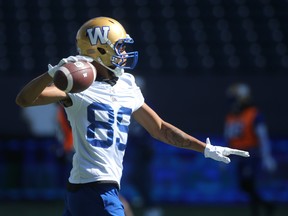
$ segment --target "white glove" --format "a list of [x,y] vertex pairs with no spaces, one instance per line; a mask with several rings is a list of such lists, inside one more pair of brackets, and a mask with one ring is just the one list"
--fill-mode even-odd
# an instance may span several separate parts
[[74,57],[75,58],[76,57],[77,61],[80,61],[93,62],[94,60],[92,57],[80,55],[76,55],[76,56],[73,56],[68,57],[68,61],[71,61],[69,59],[70,57],[73,58]]
[[78,55],[76,56],[69,56],[68,58],[64,58],[60,60],[60,61],[57,65],[53,66],[50,64],[48,64],[48,74],[53,78],[55,73],[59,68],[60,67],[65,64],[69,62],[74,62],[81,61],[92,62],[93,60],[93,58],[86,56]]
[[53,66],[50,64],[48,64],[48,74],[53,78],[55,74],[55,73],[59,68],[60,67],[66,63],[68,62],[66,58],[62,58],[64,59],[61,59],[59,63],[57,65]]
[[212,159],[226,163],[230,163],[231,161],[229,157],[226,157],[232,154],[244,157],[250,157],[249,152],[235,149],[232,149],[227,147],[215,146],[211,145],[210,140],[208,137],[206,140],[206,144],[207,144],[205,148],[204,153],[205,158],[212,158]]

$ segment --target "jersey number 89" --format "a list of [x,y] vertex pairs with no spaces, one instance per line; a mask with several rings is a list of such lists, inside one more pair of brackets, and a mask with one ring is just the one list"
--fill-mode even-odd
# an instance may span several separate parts
[[[114,139],[117,147],[120,151],[124,151],[126,147],[127,140],[129,127],[128,127],[130,120],[132,109],[124,107],[120,107],[116,113],[110,105],[101,103],[95,103],[90,104],[87,108],[88,120],[90,124],[87,128],[87,141],[92,145],[96,147],[108,148],[113,145]],[[96,131],[101,131],[101,134],[105,133],[105,138],[103,135],[95,139]],[[101,117],[101,112],[106,118]],[[98,113],[97,119],[95,113]],[[124,118],[125,114],[128,118]],[[119,134],[114,132],[119,131]],[[116,134],[116,139],[113,138]],[[116,120],[116,125],[115,123]]]

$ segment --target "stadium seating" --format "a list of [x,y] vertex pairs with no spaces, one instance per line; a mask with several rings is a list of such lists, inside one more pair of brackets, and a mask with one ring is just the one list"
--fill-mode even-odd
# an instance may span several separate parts
[[262,0],[256,1],[234,0],[229,1],[211,0],[185,0],[181,1],[163,0],[157,0],[153,1],[141,0],[128,1],[122,0],[99,1],[93,0],[78,1],[74,0],[67,0],[55,1],[45,0],[31,1],[16,0],[12,1],[2,1],[0,7],[0,54],[0,73],[9,76],[11,70],[18,71],[19,76],[34,74],[44,70],[43,66],[48,62],[55,63],[64,56],[76,53],[75,44],[75,34],[80,25],[88,19],[97,16],[111,16],[121,21],[136,41],[136,49],[140,51],[140,60],[137,70],[144,74],[173,74],[176,70],[179,75],[195,75],[204,74],[208,75],[267,74],[285,74],[288,66],[287,39],[288,30],[286,27],[288,2],[284,0],[276,1]]

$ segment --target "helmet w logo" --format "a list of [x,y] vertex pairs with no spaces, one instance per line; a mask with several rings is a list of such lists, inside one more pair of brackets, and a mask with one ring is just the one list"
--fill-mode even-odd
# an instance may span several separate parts
[[86,30],[88,37],[92,46],[95,45],[100,41],[101,44],[104,44],[108,42],[108,35],[110,28],[109,26],[102,26],[104,27],[100,27],[90,28]]

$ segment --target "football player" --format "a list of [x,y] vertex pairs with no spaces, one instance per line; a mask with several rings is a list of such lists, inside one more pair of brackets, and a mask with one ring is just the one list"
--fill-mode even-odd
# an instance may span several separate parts
[[[138,52],[128,50],[128,46],[133,44],[133,40],[118,21],[107,17],[96,17],[83,24],[77,32],[76,41],[79,55],[62,59],[56,66],[48,65],[48,71],[27,83],[17,96],[16,102],[19,106],[24,107],[60,102],[64,106],[72,128],[75,153],[73,157],[73,165],[68,182],[64,216],[116,215],[124,216],[124,210],[118,196],[122,171],[122,163],[127,141],[129,123],[131,116],[150,133],[152,137],[171,145],[192,150],[203,153],[205,157],[226,163],[230,162],[229,155],[233,154],[245,157],[249,156],[249,152],[212,145],[208,139],[203,142],[179,129],[165,121],[145,103],[140,89],[136,84],[133,75],[124,71],[135,67],[138,59]],[[94,83],[86,90],[80,93],[66,93],[51,85],[55,71],[65,63],[79,60],[91,62],[97,70],[97,77]]]
[[264,170],[270,172],[270,173],[275,171],[277,166],[275,159],[272,155],[267,126],[264,120],[263,114],[259,110],[252,101],[250,86],[244,83],[235,83],[228,87],[227,92],[227,97],[230,106],[225,121],[225,128],[224,132],[225,138],[229,147],[248,151],[254,156],[246,160],[242,160],[241,158],[237,158],[236,162],[240,187],[243,191],[247,192],[250,198],[251,215],[256,216],[261,215],[260,211],[262,204],[267,211],[267,215],[272,215],[274,208],[273,204],[268,202],[263,199],[257,189],[257,175],[260,167],[258,162],[261,162]]

